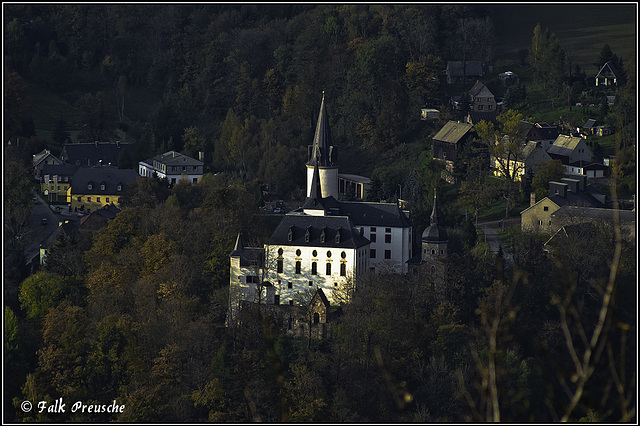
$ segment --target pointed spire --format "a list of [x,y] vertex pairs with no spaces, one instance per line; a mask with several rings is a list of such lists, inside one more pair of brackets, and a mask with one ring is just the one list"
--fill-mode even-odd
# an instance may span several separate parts
[[431,226],[438,225],[438,223],[437,202],[436,204],[437,196],[435,189],[434,192],[434,198],[433,209],[430,218],[430,222]]
[[244,244],[240,232],[237,237],[237,238],[234,249],[231,253],[230,255],[231,257],[238,256],[244,251]]
[[313,152],[308,165],[312,165],[311,162],[316,158],[318,159],[320,167],[324,167],[335,166],[337,162],[335,156],[336,153],[334,148],[328,120],[328,116],[325,103],[324,90],[315,133],[313,143]]

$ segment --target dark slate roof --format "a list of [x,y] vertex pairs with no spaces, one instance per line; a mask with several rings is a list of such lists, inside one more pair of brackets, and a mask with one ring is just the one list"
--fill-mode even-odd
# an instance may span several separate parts
[[65,163],[82,166],[92,166],[101,164],[107,167],[110,163],[113,166],[117,166],[120,155],[124,151],[132,162],[132,159],[128,143],[95,142],[93,143],[77,143],[65,144],[62,151],[61,158]]
[[[340,248],[357,248],[370,244],[369,240],[364,237],[355,227],[352,221],[347,216],[316,216],[297,213],[286,214],[267,242],[272,245],[329,247]],[[324,243],[321,239],[324,232]],[[339,239],[335,238],[339,232]],[[308,239],[306,236],[308,232]]]
[[583,126],[583,128],[589,128],[587,129],[594,128],[596,124],[596,120],[594,119],[588,119]]
[[[574,206],[566,205],[551,214],[551,216],[558,216],[582,218],[588,218],[608,220],[613,220],[614,216],[614,209]],[[623,222],[636,222],[636,212],[629,210],[618,210],[620,220]]]
[[81,166],[66,164],[47,164],[43,166],[42,175],[50,175],[65,176],[72,177],[79,168]]
[[54,158],[59,163],[61,162],[58,158],[53,155],[48,149],[44,149],[44,150],[37,154],[33,154],[33,164],[36,166],[45,159],[49,157],[50,156]]
[[263,266],[264,262],[264,249],[260,248],[252,248],[244,247],[244,243],[240,234],[238,234],[237,240],[234,249],[230,254],[230,257],[240,257],[240,266],[244,267],[255,266]]
[[359,226],[402,227],[410,227],[411,225],[405,213],[394,203],[351,202],[340,202],[340,210],[341,214],[349,217],[352,222]]
[[468,123],[459,123],[454,121],[450,121],[445,124],[435,136],[433,136],[433,140],[438,141],[453,143],[457,143],[471,130],[473,126]]
[[487,86],[485,85],[478,80],[476,82],[469,91],[469,95],[474,96],[475,96]]
[[71,221],[61,223],[52,234],[41,244],[41,248],[47,249],[52,247],[57,241],[57,240],[63,236],[73,237],[78,235],[78,231],[77,227],[75,223]]
[[571,206],[594,207],[600,208],[605,206],[588,191],[575,193],[571,192],[567,192],[563,198],[561,195],[550,194],[548,198],[560,207],[569,205]]
[[159,162],[168,166],[202,166],[204,163],[201,161],[175,151],[170,151],[160,154],[145,161],[149,165],[153,166],[154,160]]
[[541,135],[547,140],[552,140],[550,139],[556,140],[559,135],[559,130],[555,127],[549,126],[548,124],[544,123],[538,123],[536,126]]
[[489,123],[497,124],[498,111],[487,112],[469,111],[468,115],[468,119],[471,123],[469,124],[476,124],[482,121],[491,122]]
[[337,167],[337,148],[333,144],[324,97],[324,92],[318,118],[312,147],[307,165],[312,166],[315,164],[316,158],[320,167]]
[[[117,195],[122,193],[117,191],[117,185],[121,184],[124,191],[124,186],[129,183],[136,180],[138,176],[137,171],[132,169],[119,169],[115,167],[80,167],[73,176],[73,183],[71,187],[72,194],[102,195]],[[101,184],[105,184],[105,190],[101,189]],[[88,189],[90,182],[92,185],[92,189]]]

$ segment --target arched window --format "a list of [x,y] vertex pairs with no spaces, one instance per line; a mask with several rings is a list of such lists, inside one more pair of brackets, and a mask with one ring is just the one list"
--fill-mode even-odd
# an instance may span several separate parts
[[317,262],[312,262],[311,267],[311,274],[313,275],[317,275]]
[[431,255],[435,255],[436,253],[435,249],[431,249]]
[[346,276],[346,262],[342,262],[340,265],[340,276]]
[[331,263],[327,262],[326,265],[326,275],[331,275]]
[[315,312],[317,313],[314,313],[313,320],[314,324],[316,324],[320,323],[320,318],[319,313]]

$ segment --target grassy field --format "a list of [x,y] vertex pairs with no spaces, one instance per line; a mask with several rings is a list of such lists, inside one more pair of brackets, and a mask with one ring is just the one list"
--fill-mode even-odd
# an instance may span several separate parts
[[588,75],[594,74],[598,71],[593,64],[596,60],[603,45],[608,43],[615,54],[624,59],[636,58],[636,24],[637,8],[635,4],[576,4],[530,4],[496,5],[492,7],[494,11],[494,21],[497,43],[497,57],[517,57],[517,51],[530,48],[534,27],[539,23],[543,29],[547,28],[555,34],[564,50],[570,55],[573,64],[579,64]]

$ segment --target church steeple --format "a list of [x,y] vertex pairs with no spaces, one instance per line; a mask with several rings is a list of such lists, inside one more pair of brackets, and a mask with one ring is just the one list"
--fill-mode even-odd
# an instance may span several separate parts
[[318,177],[322,187],[321,198],[333,197],[337,200],[339,198],[338,181],[338,164],[337,160],[338,152],[337,148],[333,144],[323,90],[323,95],[314,136],[313,144],[308,146],[308,160],[306,164],[307,170],[307,197],[311,197],[311,192],[316,189],[316,185],[313,181],[316,167],[318,168]]
[[308,166],[313,166],[315,161],[317,160],[320,167],[337,167],[337,148],[333,144],[324,97],[324,90],[323,95],[314,136],[313,144],[310,148]]

